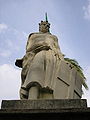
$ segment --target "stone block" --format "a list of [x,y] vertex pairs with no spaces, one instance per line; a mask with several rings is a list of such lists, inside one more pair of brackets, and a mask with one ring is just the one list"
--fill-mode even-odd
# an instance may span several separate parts
[[40,109],[38,110],[43,109],[54,109],[69,108],[86,108],[87,107],[87,103],[85,99],[58,99],[52,100],[48,99],[50,100],[3,100],[2,103],[1,108],[4,109]]
[[82,83],[83,79],[76,69],[72,67],[71,66],[70,68],[71,64],[69,64],[63,60],[61,60],[61,62],[59,66],[60,66],[59,69],[56,80],[56,83],[54,91],[54,99],[80,99],[82,95]]

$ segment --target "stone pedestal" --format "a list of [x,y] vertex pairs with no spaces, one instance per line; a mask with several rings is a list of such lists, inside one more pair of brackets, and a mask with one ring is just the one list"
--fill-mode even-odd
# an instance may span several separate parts
[[69,108],[86,108],[87,106],[86,100],[84,99],[59,99],[51,100],[53,99],[49,100],[3,100],[2,103],[1,108],[4,109],[34,109],[32,110],[36,109],[40,109],[38,110],[42,109],[46,109],[44,110],[51,109],[53,110],[54,109]]
[[60,99],[56,100],[8,100],[10,101],[6,100],[2,101],[2,103],[0,113],[0,120],[35,120],[39,119],[40,120],[89,120],[90,118],[90,108],[87,108],[87,103],[85,99],[64,99],[60,100],[62,99],[58,100]]

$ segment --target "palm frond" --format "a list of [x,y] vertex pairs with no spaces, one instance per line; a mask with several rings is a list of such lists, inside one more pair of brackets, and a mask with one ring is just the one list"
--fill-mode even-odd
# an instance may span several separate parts
[[79,64],[75,59],[65,58],[64,59],[64,60],[72,64],[80,74],[83,79],[83,86],[86,87],[84,88],[88,90],[88,87],[85,80],[86,80],[86,79],[83,73],[83,69],[82,68]]

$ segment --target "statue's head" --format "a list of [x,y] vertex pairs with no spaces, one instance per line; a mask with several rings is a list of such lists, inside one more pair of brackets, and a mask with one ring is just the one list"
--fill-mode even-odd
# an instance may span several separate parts
[[51,24],[47,22],[49,21],[41,21],[41,23],[39,23],[39,32],[45,33],[49,32],[50,25]]

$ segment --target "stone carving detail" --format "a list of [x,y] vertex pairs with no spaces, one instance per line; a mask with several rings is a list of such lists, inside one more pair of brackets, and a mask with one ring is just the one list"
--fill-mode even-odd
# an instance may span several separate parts
[[20,98],[23,99],[30,99],[47,98],[53,98],[53,91],[55,86],[57,71],[58,71],[59,63],[60,59],[63,59],[63,57],[60,51],[60,49],[58,43],[58,38],[54,35],[53,35],[49,32],[50,24],[47,22],[49,21],[41,21],[41,23],[39,23],[39,32],[37,33],[33,33],[29,35],[26,47],[26,52],[25,56],[21,59],[17,59],[15,65],[22,68],[21,76],[22,82],[20,92]]

